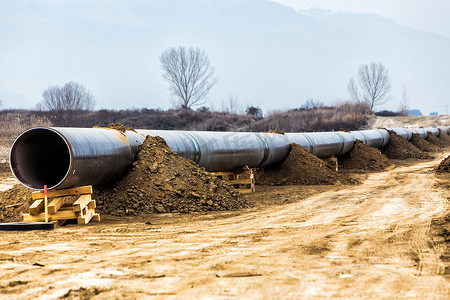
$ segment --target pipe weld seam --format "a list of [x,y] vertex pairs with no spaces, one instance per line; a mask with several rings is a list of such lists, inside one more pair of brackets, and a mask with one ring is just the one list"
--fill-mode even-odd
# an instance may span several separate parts
[[302,135],[306,138],[310,145],[310,149],[309,152],[313,154],[314,148],[312,139],[307,135],[306,134],[300,133]]
[[267,141],[260,133],[256,133],[256,137],[257,135],[262,141],[264,145],[264,153],[263,158],[259,165],[260,166],[261,166],[265,163],[268,158],[270,153],[270,149],[269,145]]
[[194,161],[198,164],[200,160],[201,156],[201,152],[200,145],[197,139],[191,134],[187,132],[183,132],[185,135],[189,137],[189,138],[192,142],[194,146],[195,152],[195,159]]
[[345,140],[340,133],[336,132],[333,132],[341,139],[342,145],[341,143],[341,147],[340,151],[335,155],[337,156],[341,154],[345,147]]

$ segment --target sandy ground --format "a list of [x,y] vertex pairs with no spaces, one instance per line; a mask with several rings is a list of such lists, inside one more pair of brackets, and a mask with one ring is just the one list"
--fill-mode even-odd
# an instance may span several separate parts
[[56,298],[129,299],[196,299],[200,298],[217,299],[283,299],[335,297],[342,298],[450,298],[450,267],[438,258],[445,249],[434,244],[430,229],[431,219],[447,211],[450,191],[439,187],[439,180],[431,170],[450,152],[446,151],[434,160],[410,162],[384,172],[360,175],[365,183],[355,186],[296,186],[263,188],[248,197],[261,204],[254,208],[237,212],[198,214],[162,214],[139,217],[104,217],[104,221],[83,226],[68,226],[45,232],[0,232],[0,299]]

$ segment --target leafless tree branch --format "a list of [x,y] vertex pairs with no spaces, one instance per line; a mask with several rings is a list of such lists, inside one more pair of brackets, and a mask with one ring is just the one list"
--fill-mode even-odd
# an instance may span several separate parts
[[210,63],[207,55],[204,51],[197,48],[195,49],[191,47],[187,49],[183,46],[178,48],[171,48],[165,51],[160,57],[161,67],[163,71],[163,76],[169,83],[169,88],[173,96],[172,103],[185,108],[190,108],[195,105],[200,105],[204,104],[204,100],[210,90],[219,80],[214,77],[214,68],[210,66]]
[[63,126],[70,126],[75,116],[83,118],[87,111],[93,110],[95,106],[95,101],[93,96],[83,85],[73,82],[69,82],[62,86],[52,86],[45,90],[42,95],[43,99],[39,106],[52,112],[55,114],[55,124]]
[[387,96],[391,90],[391,86],[388,71],[381,63],[372,63],[369,65],[360,65],[358,72],[358,78],[359,88],[354,79],[351,78],[347,87],[349,93],[352,99],[356,101],[361,101],[366,102],[372,111],[375,106],[386,103],[389,99]]

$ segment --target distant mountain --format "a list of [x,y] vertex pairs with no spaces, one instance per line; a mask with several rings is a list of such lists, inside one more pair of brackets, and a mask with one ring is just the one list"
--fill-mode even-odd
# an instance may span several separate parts
[[72,80],[82,83],[96,95],[99,107],[168,107],[170,97],[159,66],[159,55],[167,48],[180,45],[199,47],[207,51],[220,82],[211,91],[210,102],[218,109],[221,102],[233,95],[244,105],[256,105],[268,110],[298,107],[311,97],[329,103],[347,98],[346,85],[351,76],[355,76],[359,65],[374,61],[383,63],[389,70],[394,88],[391,103],[384,108],[397,108],[403,86],[408,88],[411,107],[419,107],[424,111],[442,111],[450,93],[450,85],[446,79],[450,64],[450,40],[434,34],[419,32],[398,25],[387,19],[367,14],[335,14],[321,10],[299,12],[274,2],[263,0],[154,0],[150,1],[134,0],[85,1],[75,0],[54,1],[50,0],[22,1],[5,0],[0,2],[0,78],[0,96],[4,107],[15,107],[19,98],[29,107],[39,101],[43,90],[49,86]]

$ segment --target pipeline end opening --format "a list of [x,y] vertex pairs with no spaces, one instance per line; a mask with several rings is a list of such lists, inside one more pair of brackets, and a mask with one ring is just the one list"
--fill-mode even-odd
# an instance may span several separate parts
[[67,142],[59,133],[50,128],[35,128],[24,132],[16,139],[12,146],[10,154],[10,166],[13,174],[19,182],[30,189],[39,190],[43,190],[45,184],[51,189],[57,186],[64,180],[71,168],[71,152]]

